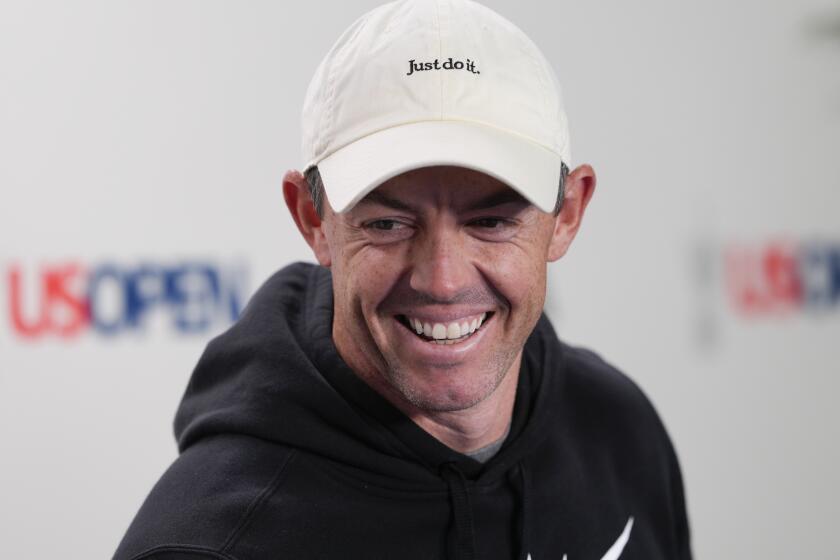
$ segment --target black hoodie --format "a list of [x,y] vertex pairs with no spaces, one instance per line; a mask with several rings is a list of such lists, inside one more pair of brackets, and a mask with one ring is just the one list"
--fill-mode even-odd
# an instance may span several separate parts
[[238,323],[209,343],[194,371],[175,418],[174,428],[180,454],[149,494],[114,555],[114,559],[252,560],[365,558],[378,559],[686,560],[691,558],[688,524],[679,465],[668,435],[651,403],[632,381],[591,352],[560,343],[544,314],[525,344],[510,433],[498,453],[483,464],[449,448],[427,433],[359,379],[338,354],[331,337],[333,307],[331,275],[324,267],[299,262],[275,273],[252,298]]

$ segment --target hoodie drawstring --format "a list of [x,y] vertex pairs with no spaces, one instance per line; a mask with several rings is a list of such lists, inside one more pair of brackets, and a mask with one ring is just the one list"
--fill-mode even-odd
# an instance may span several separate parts
[[472,507],[470,503],[466,480],[463,474],[454,463],[445,463],[441,468],[441,474],[448,486],[453,518],[455,560],[475,560],[475,540]]
[[515,475],[511,473],[511,481],[514,486],[518,486],[519,502],[518,520],[519,538],[519,551],[516,557],[519,560],[525,560],[530,552],[529,548],[530,544],[530,525],[528,517],[529,505],[529,491],[530,483],[527,471],[525,467],[522,463],[518,463],[516,471],[518,471],[518,484]]

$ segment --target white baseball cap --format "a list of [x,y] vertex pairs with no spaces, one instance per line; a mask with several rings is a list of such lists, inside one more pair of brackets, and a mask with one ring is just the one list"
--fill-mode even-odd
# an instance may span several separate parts
[[304,172],[317,164],[331,208],[342,213],[386,180],[409,170],[434,165],[458,165],[488,174],[512,187],[540,209],[550,213],[556,204],[562,164],[570,168],[569,133],[557,77],[547,59],[520,29],[490,9],[471,0],[401,0],[378,7],[359,18],[339,38],[318,67],[308,88],[302,113]]

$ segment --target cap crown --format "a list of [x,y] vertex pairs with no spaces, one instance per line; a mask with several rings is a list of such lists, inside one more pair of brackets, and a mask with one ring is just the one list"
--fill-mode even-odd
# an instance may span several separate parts
[[380,6],[357,19],[340,37],[319,65],[309,86],[303,108],[303,156],[306,169],[361,137],[396,126],[423,121],[467,121],[487,125],[518,135],[555,153],[568,165],[570,157],[568,127],[556,73],[534,43],[517,27],[487,7],[469,0],[402,0]]

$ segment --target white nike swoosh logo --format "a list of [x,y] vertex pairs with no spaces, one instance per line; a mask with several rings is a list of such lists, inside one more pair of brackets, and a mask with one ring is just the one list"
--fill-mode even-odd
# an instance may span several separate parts
[[[623,531],[614,544],[610,548],[602,558],[601,560],[618,560],[625,546],[629,539],[633,524],[634,519],[631,515],[628,520]],[[562,560],[568,560],[567,556],[565,553]],[[527,560],[532,560],[530,553],[529,552]]]

